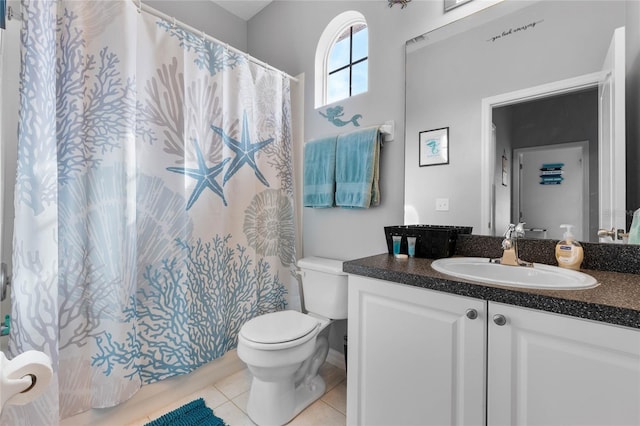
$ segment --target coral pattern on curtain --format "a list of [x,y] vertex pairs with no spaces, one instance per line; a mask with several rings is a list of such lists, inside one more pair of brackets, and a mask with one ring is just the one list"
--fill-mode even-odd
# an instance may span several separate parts
[[4,424],[48,424],[94,407],[115,406],[133,395],[143,385],[192,371],[235,347],[240,326],[253,316],[298,305],[297,289],[291,276],[295,260],[295,241],[289,80],[279,72],[268,70],[199,34],[193,34],[138,9],[132,1],[77,1],[25,0],[21,45],[21,97],[13,268],[11,356],[30,349],[43,350],[53,359],[54,379],[45,396],[23,407],[7,406],[2,418]]

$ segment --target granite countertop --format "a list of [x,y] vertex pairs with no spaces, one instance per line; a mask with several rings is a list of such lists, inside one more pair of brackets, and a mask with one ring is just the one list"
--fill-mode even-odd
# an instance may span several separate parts
[[581,270],[597,279],[600,284],[595,288],[579,290],[549,290],[518,288],[476,283],[450,277],[436,271],[431,267],[432,259],[419,258],[397,259],[387,253],[348,261],[343,264],[343,270],[347,273],[476,298],[546,311],[635,328],[640,328],[640,275],[635,274],[586,269]]

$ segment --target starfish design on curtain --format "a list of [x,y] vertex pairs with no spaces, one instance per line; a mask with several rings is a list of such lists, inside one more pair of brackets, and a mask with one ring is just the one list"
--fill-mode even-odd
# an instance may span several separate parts
[[210,188],[213,192],[221,197],[226,207],[227,203],[222,188],[215,179],[222,171],[226,163],[230,161],[230,158],[226,158],[220,163],[212,167],[207,167],[204,157],[196,140],[194,138],[194,144],[198,162],[198,168],[194,169],[185,167],[168,167],[167,170],[176,173],[183,174],[197,180],[197,183],[188,201],[186,210],[189,210],[197,200],[205,188]]
[[251,142],[250,138],[246,110],[243,117],[243,125],[241,141],[236,140],[225,134],[221,128],[211,125],[213,131],[222,137],[224,143],[237,154],[226,171],[223,180],[223,186],[244,164],[248,164],[254,171],[256,176],[265,186],[269,187],[267,180],[259,170],[255,160],[255,153],[275,140],[272,138],[254,143]]

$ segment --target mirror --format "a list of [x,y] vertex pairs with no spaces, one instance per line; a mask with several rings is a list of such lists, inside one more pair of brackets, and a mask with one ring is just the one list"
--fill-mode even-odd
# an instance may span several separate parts
[[[509,223],[527,222],[527,237],[562,239],[561,223],[571,223],[578,240],[598,242],[597,228],[625,227],[624,92],[616,94],[616,89],[624,89],[621,83],[612,84],[616,72],[603,68],[617,28],[625,27],[626,1],[578,1],[546,0],[502,2],[455,22],[410,40],[406,45],[405,224],[423,224],[472,226],[476,234],[501,235]],[[420,166],[421,133],[448,127],[448,164]],[[622,107],[613,123],[603,119],[612,116],[616,103]]]

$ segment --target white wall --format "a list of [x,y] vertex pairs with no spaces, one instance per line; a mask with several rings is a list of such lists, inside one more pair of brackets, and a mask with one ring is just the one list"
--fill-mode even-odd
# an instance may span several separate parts
[[298,256],[322,256],[345,260],[386,252],[383,226],[403,224],[404,186],[404,87],[405,41],[467,14],[497,2],[479,0],[460,7],[447,14],[443,14],[443,2],[438,0],[412,1],[404,10],[397,6],[389,8],[387,1],[282,1],[276,0],[248,22],[248,50],[250,54],[293,75],[305,72],[305,114],[304,131],[305,141],[353,130],[352,126],[337,128],[324,119],[314,108],[314,65],[316,46],[324,29],[333,18],[344,11],[355,10],[365,15],[369,28],[369,92],[335,103],[343,106],[346,120],[355,114],[362,114],[361,127],[383,124],[386,120],[394,120],[396,124],[395,140],[384,144],[381,155],[380,185],[381,189],[381,206],[367,210],[329,209],[304,209],[303,253]]

